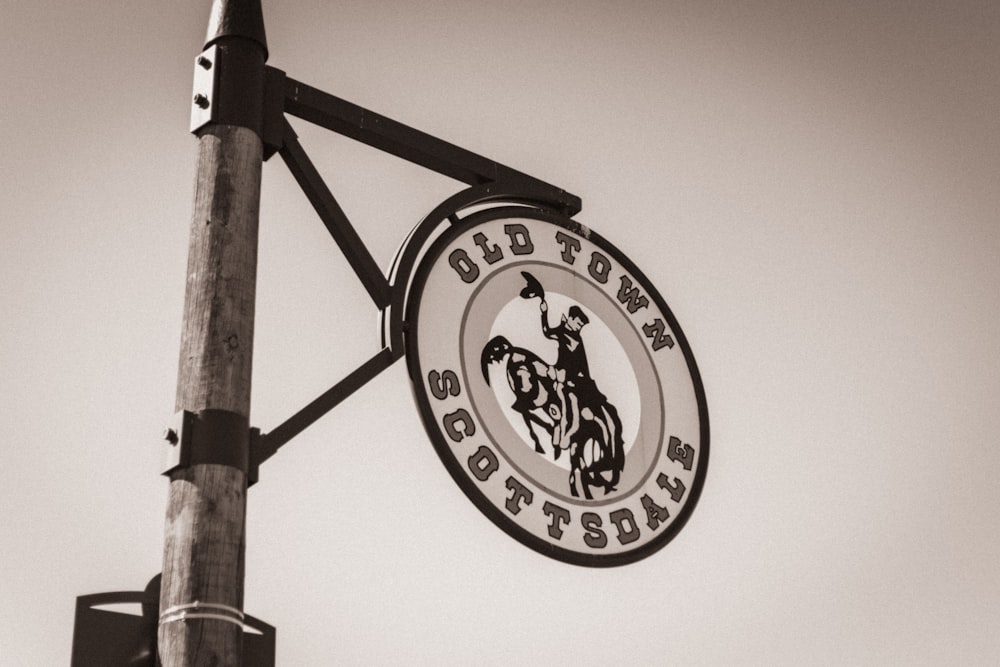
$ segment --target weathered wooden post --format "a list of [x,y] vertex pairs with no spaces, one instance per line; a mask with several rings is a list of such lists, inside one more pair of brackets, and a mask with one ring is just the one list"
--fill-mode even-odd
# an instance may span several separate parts
[[157,650],[163,665],[240,665],[242,658],[246,498],[249,451],[249,428],[262,145],[262,116],[266,44],[260,0],[214,0],[205,47],[195,68],[205,87],[194,94],[195,115],[203,118],[192,126],[199,139],[176,401],[179,422],[169,437],[179,452],[177,465],[170,470]]

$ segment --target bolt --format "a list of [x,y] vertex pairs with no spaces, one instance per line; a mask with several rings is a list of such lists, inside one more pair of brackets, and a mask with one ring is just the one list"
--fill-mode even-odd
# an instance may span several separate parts
[[206,57],[202,55],[197,58],[197,64],[203,68],[207,70],[212,67],[212,62]]
[[179,439],[178,434],[176,430],[172,428],[166,428],[163,433],[163,439],[172,445],[177,445]]
[[204,95],[200,93],[194,95],[193,100],[194,104],[203,109],[207,109],[210,103],[208,98]]

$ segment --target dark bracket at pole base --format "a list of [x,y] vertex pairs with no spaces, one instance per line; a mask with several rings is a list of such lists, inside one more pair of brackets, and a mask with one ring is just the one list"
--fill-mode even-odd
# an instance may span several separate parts
[[[159,665],[157,644],[161,575],[157,574],[147,585],[144,591],[126,591],[91,594],[77,597],[74,621],[70,667],[90,667],[97,665],[112,667],[155,667]],[[242,667],[274,667],[276,652],[276,628],[253,616],[244,615]],[[142,612],[138,614],[116,610],[123,607]],[[111,606],[116,609],[101,608]]]

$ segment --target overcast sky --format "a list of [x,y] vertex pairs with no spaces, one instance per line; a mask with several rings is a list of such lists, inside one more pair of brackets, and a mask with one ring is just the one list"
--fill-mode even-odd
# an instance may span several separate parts
[[[1000,653],[1000,504],[997,491],[1000,421],[1000,5],[994,2],[333,2],[264,0],[270,63],[291,76],[564,188],[583,198],[580,220],[612,241],[657,285],[687,335],[704,379],[712,433],[710,466],[701,501],[685,529],[663,551],[633,565],[596,571],[549,560],[510,538],[483,516],[452,481],[422,428],[401,361],[267,461],[249,494],[246,611],[278,627],[278,664],[988,664]],[[0,305],[0,432],[5,442],[0,484],[0,664],[68,664],[76,595],[141,588],[160,570],[167,480],[159,475],[158,437],[173,413],[196,141],[187,131],[193,61],[204,40],[210,2],[11,2],[0,21]],[[264,164],[252,424],[271,429],[378,350],[377,313],[280,160]],[[380,264],[387,268],[409,229],[460,184],[293,120],[300,139]]]

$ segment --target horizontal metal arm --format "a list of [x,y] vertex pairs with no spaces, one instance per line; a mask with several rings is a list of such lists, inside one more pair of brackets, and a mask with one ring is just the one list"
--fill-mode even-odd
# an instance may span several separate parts
[[544,190],[548,198],[568,215],[575,215],[583,207],[580,198],[557,187],[371,111],[286,76],[284,83],[284,111],[295,116],[470,185],[498,182],[510,187],[521,184],[533,190]]

